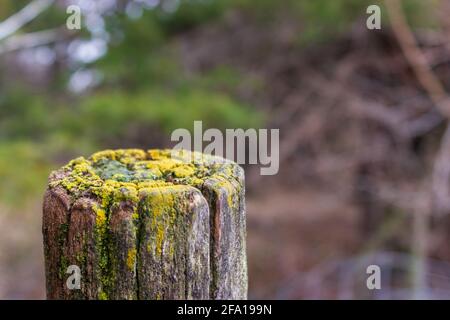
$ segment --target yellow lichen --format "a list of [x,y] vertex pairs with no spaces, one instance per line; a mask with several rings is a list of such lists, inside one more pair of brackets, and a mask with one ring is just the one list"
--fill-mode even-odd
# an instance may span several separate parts
[[195,168],[191,165],[181,165],[183,166],[178,166],[172,169],[175,176],[176,177],[181,178],[188,177],[194,175],[195,171]]
[[130,270],[134,270],[135,265],[136,261],[136,256],[137,252],[135,248],[128,250],[127,259],[127,265]]
[[144,160],[146,157],[146,152],[140,149],[120,149],[115,151],[116,158],[120,160],[120,162],[124,163],[125,164],[134,163],[139,160]]
[[156,251],[158,255],[160,255],[162,254],[162,250],[164,238],[164,226],[160,224],[157,227],[156,244]]
[[105,293],[107,292],[101,291],[98,293],[98,299],[101,300],[108,300],[108,295]]
[[93,162],[97,162],[101,159],[107,158],[108,159],[115,160],[116,158],[116,152],[113,150],[106,150],[95,153],[91,157],[91,158]]
[[134,220],[138,220],[139,218],[139,214],[137,208],[137,206],[135,206],[134,209],[132,216],[133,221]]
[[221,189],[225,191],[227,202],[229,207],[232,207],[233,205],[233,194],[235,194],[235,191],[233,186],[228,180],[221,178],[217,184],[217,186]]
[[104,209],[99,207],[95,204],[94,203],[93,209],[96,214],[96,226],[100,228],[104,226],[106,222],[107,219],[105,210]]

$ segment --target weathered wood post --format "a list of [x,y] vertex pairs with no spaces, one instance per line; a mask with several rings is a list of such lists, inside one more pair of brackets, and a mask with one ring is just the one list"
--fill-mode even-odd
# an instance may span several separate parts
[[[77,158],[62,168],[51,173],[43,204],[43,229],[47,294],[48,299],[245,299],[247,295],[247,266],[245,241],[246,233],[244,193],[244,176],[242,168],[233,162],[217,157],[184,151],[127,149],[129,150],[108,150],[96,153],[89,158]],[[73,264],[81,270],[80,289],[69,288],[67,270]]]

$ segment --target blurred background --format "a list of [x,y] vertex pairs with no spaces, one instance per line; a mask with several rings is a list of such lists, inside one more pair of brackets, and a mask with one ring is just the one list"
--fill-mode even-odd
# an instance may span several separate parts
[[[280,174],[260,177],[258,167],[245,165],[247,182],[249,297],[260,299],[382,299],[409,298],[450,299],[450,131],[447,127],[450,114],[450,0],[368,0],[96,0],[0,0],[0,299],[44,299],[45,295],[41,225],[42,198],[49,173],[73,158],[107,148],[154,148],[171,146],[170,133],[177,128],[192,128],[194,120],[202,120],[205,128],[280,128]],[[381,290],[366,289],[366,267],[372,263],[381,267]],[[368,30],[366,8],[373,3],[381,7],[381,30]],[[81,9],[81,30],[68,30],[66,8],[73,3]]]

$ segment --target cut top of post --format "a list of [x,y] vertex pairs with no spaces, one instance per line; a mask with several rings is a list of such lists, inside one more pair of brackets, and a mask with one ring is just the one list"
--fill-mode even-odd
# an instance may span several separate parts
[[138,196],[140,190],[179,185],[189,185],[200,189],[205,182],[213,180],[225,188],[231,188],[236,179],[234,176],[243,177],[242,168],[235,163],[220,157],[182,150],[160,150],[154,149],[146,151],[138,149],[120,149],[118,150],[107,150],[96,153],[88,158],[80,157],[71,161],[61,169],[52,173],[49,180],[49,187],[63,186],[71,195],[80,196],[88,194],[99,196],[105,205],[116,197],[123,199],[128,197],[132,200]]

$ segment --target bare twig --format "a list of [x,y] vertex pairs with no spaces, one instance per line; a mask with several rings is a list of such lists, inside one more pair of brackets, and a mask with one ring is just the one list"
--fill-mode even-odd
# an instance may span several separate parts
[[52,30],[47,30],[20,35],[16,35],[8,38],[4,41],[0,43],[0,55],[6,53],[19,50],[27,49],[44,45],[67,39],[71,35],[64,31],[66,30],[56,29],[50,29]]
[[415,74],[419,82],[426,91],[430,98],[442,114],[449,118],[450,118],[450,106],[448,96],[441,82],[432,71],[428,64],[425,56],[419,48],[412,32],[407,23],[406,18],[402,9],[402,5],[400,0],[386,0],[385,2],[393,30],[404,54]]
[[45,10],[55,1],[53,0],[34,0],[18,12],[1,23],[0,24],[0,41],[10,36]]

